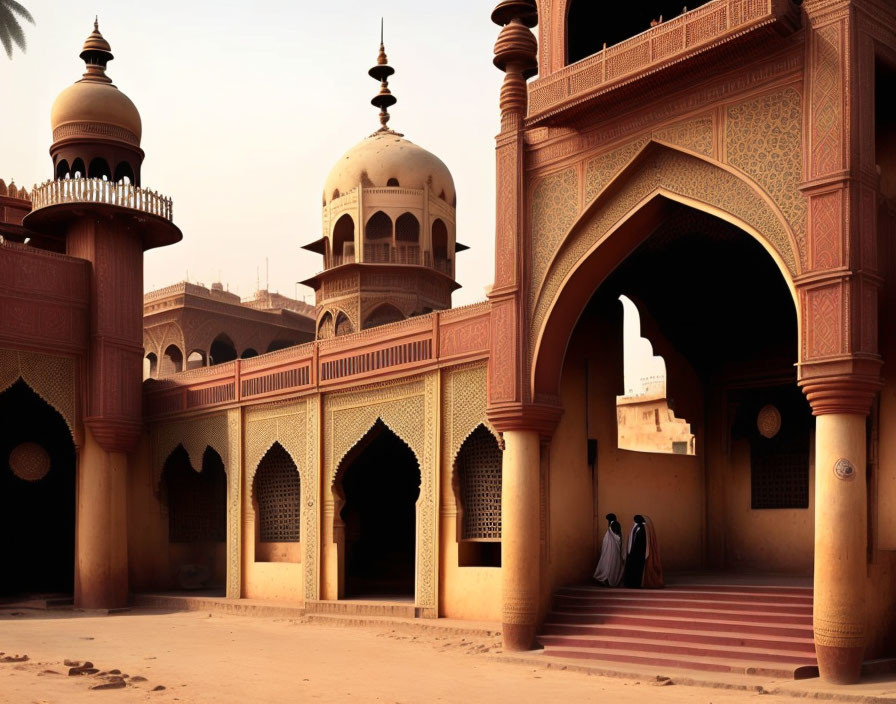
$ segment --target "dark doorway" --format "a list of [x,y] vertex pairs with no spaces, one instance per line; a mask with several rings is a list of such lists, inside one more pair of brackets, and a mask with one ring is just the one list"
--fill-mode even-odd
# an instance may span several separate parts
[[0,480],[0,535],[4,536],[2,554],[4,566],[0,580],[0,595],[72,593],[74,578],[75,484],[75,451],[69,428],[59,413],[43,400],[20,379],[0,396],[0,460],[3,464]]
[[421,477],[417,460],[410,448],[379,420],[355,451],[344,460],[341,487],[345,503],[340,515],[345,524],[345,597],[383,596],[413,597],[415,581],[416,509]]

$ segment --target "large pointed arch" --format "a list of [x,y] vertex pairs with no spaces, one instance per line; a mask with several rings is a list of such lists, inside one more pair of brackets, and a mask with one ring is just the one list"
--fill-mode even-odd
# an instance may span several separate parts
[[76,445],[80,445],[80,438],[76,430],[78,426],[76,420],[77,405],[75,389],[75,363],[74,359],[34,353],[0,349],[0,394],[20,379],[63,418]]
[[595,290],[612,271],[667,218],[672,205],[679,203],[713,215],[734,225],[759,242],[772,258],[791,292],[800,331],[801,325],[794,279],[801,271],[801,250],[797,239],[782,213],[762,189],[742,174],[720,164],[658,142],[651,142],[600,191],[573,225],[550,262],[542,279],[531,283],[529,330],[530,383],[533,397],[551,397],[556,395],[567,342],[583,308]]

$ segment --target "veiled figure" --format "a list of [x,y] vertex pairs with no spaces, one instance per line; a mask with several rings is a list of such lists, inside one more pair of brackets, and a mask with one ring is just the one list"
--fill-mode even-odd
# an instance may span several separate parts
[[627,541],[624,575],[623,579],[625,588],[641,588],[646,560],[648,556],[649,544],[647,538],[647,528],[643,517],[639,514],[634,516],[634,523]]
[[593,578],[601,585],[609,587],[616,587],[622,582],[624,568],[624,560],[621,531],[621,526],[613,513],[607,515],[608,526],[603,539],[600,556]]
[[642,584],[644,588],[653,588],[655,589],[664,587],[663,574],[657,535],[654,524],[649,516],[644,516],[644,519],[647,531],[647,553],[644,568]]

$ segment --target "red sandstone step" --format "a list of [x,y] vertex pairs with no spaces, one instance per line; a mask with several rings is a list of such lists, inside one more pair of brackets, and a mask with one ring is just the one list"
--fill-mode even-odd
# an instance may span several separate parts
[[592,636],[541,635],[538,640],[547,649],[583,648],[603,651],[607,650],[648,653],[652,655],[671,655],[691,657],[707,657],[728,660],[767,662],[783,664],[803,665],[809,663],[815,664],[815,655],[804,652],[785,650],[770,651],[742,646],[728,646],[722,649],[716,646],[682,643],[677,641],[634,637],[622,637],[610,639]]
[[692,656],[685,657],[649,655],[641,652],[598,648],[545,648],[544,655],[553,658],[567,658],[626,663],[671,668],[764,675],[762,676],[798,679],[818,676],[817,666],[814,660],[807,659],[803,664],[783,664],[746,660],[728,660],[714,657]]
[[552,612],[547,619],[553,623],[596,625],[632,626],[664,628],[680,628],[693,630],[735,632],[781,636],[804,637],[812,634],[811,621],[807,624],[781,624],[776,621],[767,622],[747,621],[739,619],[723,619],[658,616],[612,612],[583,614],[572,612]]
[[723,599],[730,595],[735,598],[739,595],[758,596],[788,600],[810,599],[814,596],[812,588],[791,588],[748,586],[737,586],[729,585],[724,587],[693,585],[678,585],[666,586],[660,589],[634,589],[622,587],[608,588],[593,584],[563,586],[555,591],[556,594],[579,594],[583,593],[612,595],[622,593],[634,595],[642,595],[646,598],[653,596],[672,593],[679,597],[689,594],[710,594],[718,598]]
[[549,636],[559,635],[574,636],[592,636],[607,640],[632,637],[663,639],[676,642],[705,644],[725,647],[736,646],[765,649],[771,651],[782,650],[806,653],[814,657],[815,647],[810,629],[803,637],[785,636],[772,636],[731,631],[705,631],[665,628],[648,628],[636,626],[609,626],[594,624],[569,624],[546,622],[543,627],[543,634]]
[[748,600],[730,601],[688,599],[682,600],[671,598],[667,596],[650,600],[626,597],[626,595],[600,598],[580,596],[556,595],[554,599],[555,609],[571,609],[580,610],[581,608],[638,607],[645,603],[656,607],[669,608],[736,611],[755,611],[769,613],[812,615],[813,604],[780,604],[769,601]]
[[782,594],[772,592],[752,591],[724,592],[673,589],[655,590],[624,589],[616,588],[582,588],[564,588],[555,592],[555,597],[598,600],[622,598],[637,600],[663,600],[736,602],[745,601],[800,606],[810,605],[814,602],[812,592],[804,595]]
[[633,606],[615,606],[611,607],[595,606],[583,606],[572,609],[554,609],[555,613],[574,613],[580,615],[622,615],[633,616],[637,615],[670,618],[713,620],[729,620],[749,622],[797,625],[812,625],[812,614],[771,613],[762,611],[714,608],[698,609],[683,609],[665,608],[648,604]]

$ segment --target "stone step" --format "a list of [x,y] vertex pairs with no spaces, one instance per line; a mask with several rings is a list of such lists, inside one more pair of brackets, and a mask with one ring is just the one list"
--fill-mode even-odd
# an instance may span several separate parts
[[652,655],[688,657],[705,657],[723,660],[731,660],[798,665],[815,664],[815,654],[791,650],[768,650],[754,647],[729,645],[723,648],[710,644],[702,644],[683,642],[673,638],[663,639],[635,636],[608,638],[590,635],[542,635],[537,639],[546,649],[558,649],[579,648],[604,651],[608,650],[645,653]]
[[418,616],[417,609],[412,601],[401,601],[348,599],[349,600],[306,600],[305,605],[305,611],[309,614],[327,614],[349,616],[378,616],[402,618],[414,618]]
[[709,610],[716,609],[730,611],[753,611],[769,613],[798,614],[811,616],[813,607],[811,601],[806,604],[781,604],[775,601],[743,598],[738,600],[693,599],[678,599],[668,595],[652,599],[632,598],[627,595],[594,597],[562,594],[554,596],[554,606],[556,610],[567,609],[578,610],[584,607],[592,608],[627,607],[636,607],[647,604],[654,607]]
[[716,631],[647,627],[631,625],[625,626],[617,626],[594,624],[575,624],[553,623],[549,621],[543,627],[543,635],[593,636],[608,640],[633,637],[652,638],[687,643],[703,644],[726,647],[744,647],[801,652],[814,656],[815,648],[811,630],[807,630],[803,636],[795,636],[752,634],[735,631]]
[[576,648],[572,647],[554,648],[545,648],[544,655],[551,658],[573,659],[600,662],[622,663],[655,667],[724,672],[790,679],[804,679],[818,676],[817,664],[809,658],[802,664],[773,663],[760,661],[727,659],[715,657],[648,654],[644,652],[605,648]]
[[808,623],[796,624],[784,624],[777,622],[748,621],[734,618],[701,618],[651,615],[613,612],[599,613],[552,612],[547,619],[554,623],[577,624],[590,624],[624,626],[628,625],[646,627],[669,628],[681,628],[695,630],[734,632],[801,637],[812,633],[811,618]]
[[766,624],[812,625],[812,613],[779,613],[763,611],[716,607],[704,608],[669,608],[654,605],[648,602],[638,602],[637,604],[622,606],[580,606],[554,609],[554,613],[561,614],[567,613],[582,616],[588,615],[599,616],[623,615],[628,616],[650,616],[660,618],[670,618],[712,620],[725,620],[751,622]]
[[778,603],[811,603],[813,598],[812,588],[788,588],[784,589],[777,587],[703,587],[698,585],[688,586],[679,585],[667,587],[661,590],[645,589],[609,588],[592,585],[561,587],[554,595],[605,597],[613,598],[623,595],[629,598],[640,598],[644,599],[667,598],[685,599],[689,598],[725,600],[740,600],[745,597],[769,600]]

